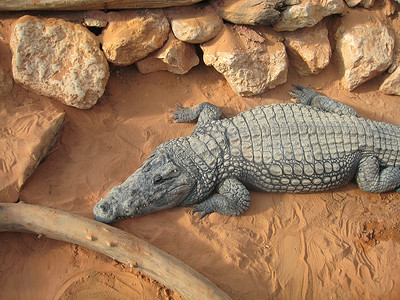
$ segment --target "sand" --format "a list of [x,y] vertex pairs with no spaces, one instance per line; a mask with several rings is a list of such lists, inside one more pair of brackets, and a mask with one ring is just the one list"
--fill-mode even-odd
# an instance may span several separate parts
[[[214,214],[201,220],[195,215],[190,214],[191,208],[175,208],[135,219],[129,219],[115,223],[116,227],[127,231],[180,259],[208,278],[234,299],[396,299],[400,293],[400,199],[399,193],[370,194],[360,191],[353,182],[344,187],[331,191],[308,194],[273,194],[251,192],[251,207],[240,217],[231,217]],[[66,123],[55,149],[36,170],[25,185],[20,195],[20,200],[30,204],[42,205],[93,218],[92,211],[94,204],[114,186],[125,180],[159,144],[170,139],[190,134],[196,124],[177,124],[170,117],[169,111],[176,104],[191,107],[206,100],[221,107],[225,117],[231,117],[244,110],[260,105],[289,102],[290,83],[311,87],[356,109],[362,117],[399,125],[400,97],[384,95],[377,90],[387,73],[372,80],[351,92],[345,91],[340,82],[340,76],[334,61],[320,74],[302,78],[290,67],[287,83],[258,97],[244,98],[236,95],[219,73],[202,64],[183,75],[175,75],[165,71],[143,75],[133,66],[113,68],[105,94],[92,110],[79,110],[36,95],[15,85],[11,95],[2,99],[7,105],[24,106],[39,102],[56,110],[64,111]],[[132,269],[93,251],[83,247],[22,233],[0,233],[0,273],[1,299],[179,299],[178,295]],[[6,44],[13,18],[0,19],[0,63],[6,70],[10,71],[10,54]]]

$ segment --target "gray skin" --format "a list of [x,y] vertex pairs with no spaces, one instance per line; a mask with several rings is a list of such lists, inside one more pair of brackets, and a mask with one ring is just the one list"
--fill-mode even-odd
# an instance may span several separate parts
[[243,112],[232,118],[220,120],[221,112],[216,106],[205,102],[192,109],[178,107],[178,111],[171,111],[178,122],[189,122],[197,119],[198,123],[190,136],[176,139],[161,144],[136,172],[120,185],[112,188],[108,195],[94,206],[94,215],[97,221],[111,223],[121,218],[136,217],[177,206],[197,206],[192,212],[200,212],[200,218],[215,212],[233,216],[242,214],[250,205],[250,196],[248,188],[269,192],[286,192],[299,193],[321,191],[345,185],[355,177],[359,187],[366,192],[380,193],[398,189],[400,185],[400,127],[385,123],[360,118],[352,108],[307,88],[296,86],[291,93],[298,103],[278,104],[259,107]]

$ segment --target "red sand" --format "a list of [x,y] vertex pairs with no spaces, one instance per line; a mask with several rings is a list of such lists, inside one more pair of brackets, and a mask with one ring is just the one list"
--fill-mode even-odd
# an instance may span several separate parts
[[[343,188],[322,193],[304,194],[272,194],[251,192],[252,202],[248,211],[240,217],[230,217],[214,214],[201,220],[195,215],[190,214],[191,208],[176,208],[135,219],[127,219],[114,225],[136,235],[185,262],[215,283],[234,299],[287,299],[298,298],[339,299],[396,299],[400,293],[400,197],[398,193],[373,194],[363,193],[352,183]],[[354,107],[364,117],[399,125],[400,97],[384,95],[377,90],[386,75],[382,75],[351,92],[343,90],[334,61],[321,74],[301,78],[293,68],[289,70],[288,83],[255,98],[243,98],[236,95],[219,73],[201,64],[185,75],[176,75],[166,72],[141,75],[134,66],[115,69],[112,73],[105,94],[92,110],[79,110],[33,94],[16,85],[11,95],[0,101],[12,106],[25,105],[40,102],[66,113],[66,123],[55,150],[36,170],[23,189],[20,199],[27,203],[47,206],[92,218],[93,205],[114,186],[125,180],[159,144],[170,139],[190,134],[195,124],[175,124],[168,112],[176,104],[190,107],[207,100],[221,107],[226,118],[255,106],[291,101],[287,91],[291,90],[290,82],[309,87]],[[180,297],[134,270],[95,252],[79,246],[21,233],[0,233],[0,282],[2,299],[121,299],[125,298],[158,299],[176,299]],[[7,43],[12,19],[2,19],[0,23],[0,43],[1,65],[10,71],[10,55]]]

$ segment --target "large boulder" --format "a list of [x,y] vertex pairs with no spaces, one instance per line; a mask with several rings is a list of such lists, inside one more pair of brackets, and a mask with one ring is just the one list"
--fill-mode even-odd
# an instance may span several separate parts
[[343,0],[301,0],[298,4],[290,6],[285,10],[281,14],[281,20],[274,25],[274,29],[277,31],[293,31],[299,28],[308,27],[312,27],[322,20],[325,17],[334,14],[339,14],[343,12],[345,7]]
[[211,0],[210,2],[220,15],[225,20],[235,24],[252,25],[268,25],[276,23],[280,18],[280,12],[276,10],[284,6],[284,0]]
[[34,104],[15,105],[15,101],[11,100],[3,104],[0,113],[0,151],[1,155],[0,160],[0,196],[1,202],[17,202],[20,190],[25,182],[33,172],[57,140],[57,135],[62,126],[64,118],[64,112],[38,101]]
[[283,44],[272,30],[264,29],[260,28],[258,32],[251,28],[246,26],[234,25],[234,26],[226,24],[219,34],[213,39],[201,45],[204,54],[203,59],[206,65],[211,65],[225,77],[235,92],[242,96],[249,96],[263,93],[267,89],[271,89],[286,82],[287,78],[288,64],[287,55]]
[[293,32],[285,32],[285,38],[284,42],[290,59],[290,63],[295,67],[299,74],[306,75],[317,74],[329,64],[332,52],[328,36],[328,30],[325,22],[322,21],[313,27],[299,29]]
[[176,38],[173,33],[170,33],[169,38],[166,44],[160,49],[141,60],[135,63],[138,69],[141,73],[150,73],[152,72],[166,70],[172,73],[179,74],[184,74],[188,72],[191,68],[199,64],[199,59],[196,53],[196,51],[193,45],[181,41]]
[[103,94],[109,75],[109,69],[107,61],[99,46],[99,42],[89,30],[80,25],[57,19],[43,19],[31,16],[24,16],[17,20],[11,38],[10,46],[12,53],[12,68],[14,80],[23,86],[41,95],[48,96],[68,105],[83,109],[91,108]]
[[215,37],[222,28],[223,24],[223,20],[210,5],[198,4],[200,5],[193,5],[186,7],[176,7],[167,9],[166,12],[170,20],[172,30],[176,38],[182,41],[190,43],[203,43]]
[[150,10],[146,10],[135,10],[112,12],[108,13],[108,24],[101,35],[103,50],[109,62],[119,66],[124,66],[132,64],[145,57],[150,53],[162,47],[168,37],[170,29],[169,23],[162,9],[156,9]]
[[399,95],[400,97],[400,67],[397,67],[397,68],[390,76],[386,78],[379,88],[383,93],[388,94]]
[[350,7],[361,6],[365,8],[370,8],[375,4],[375,0],[345,0],[346,4]]
[[[338,29],[335,35],[336,41],[336,48],[343,75],[342,83],[348,90],[352,90],[370,79],[379,75],[383,72],[392,64],[394,44],[394,39],[386,26],[377,18],[370,14],[355,11],[349,18],[343,18],[343,23]],[[356,23],[360,20],[364,20],[364,23]],[[358,18],[354,14],[359,14]]]

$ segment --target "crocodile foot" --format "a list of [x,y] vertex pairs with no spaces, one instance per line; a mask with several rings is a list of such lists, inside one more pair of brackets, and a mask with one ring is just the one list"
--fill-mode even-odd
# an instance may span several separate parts
[[306,88],[293,84],[294,89],[288,93],[292,97],[292,101],[297,103],[298,104],[310,105],[312,100],[315,96],[319,95],[316,91]]
[[193,211],[192,213],[201,212],[200,219],[207,215],[215,212],[226,215],[235,216],[242,214],[250,205],[250,197],[249,192],[246,188],[240,181],[235,178],[227,178],[221,183],[217,189],[218,193],[214,194],[199,204]]
[[170,117],[178,122],[183,123],[192,121],[196,119],[196,116],[193,115],[193,110],[189,108],[179,107],[181,106],[176,105],[177,111],[170,110],[170,111],[173,115]]
[[210,202],[204,201],[205,202],[201,202],[196,208],[192,210],[192,214],[199,212],[201,212],[199,219],[201,219],[208,215],[209,215],[215,212],[215,211]]
[[182,123],[185,122],[189,122],[197,120],[199,124],[204,124],[208,123],[212,120],[219,120],[222,114],[221,110],[216,106],[207,102],[203,102],[192,109],[188,108],[181,107],[176,104],[177,111],[169,110],[173,115],[170,117]]

